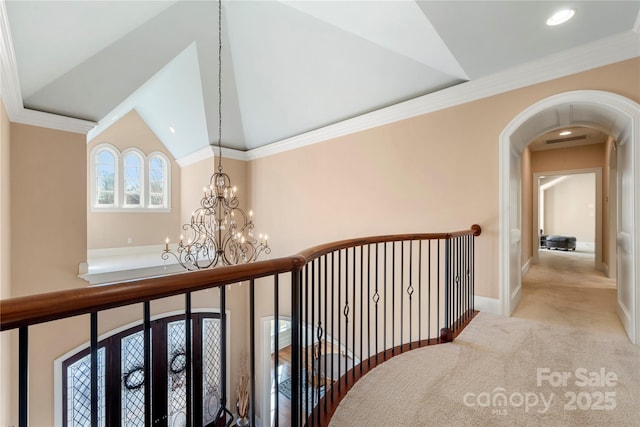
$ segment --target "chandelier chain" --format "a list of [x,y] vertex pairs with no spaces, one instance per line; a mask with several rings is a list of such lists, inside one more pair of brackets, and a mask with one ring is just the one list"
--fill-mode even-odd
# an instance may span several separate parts
[[222,148],[221,144],[222,132],[222,11],[221,0],[219,0],[218,3],[218,150],[218,172],[222,172]]
[[222,1],[218,0],[218,167],[211,177],[208,185],[203,188],[204,195],[198,208],[193,211],[190,222],[183,225],[184,235],[181,235],[175,252],[170,249],[168,237],[165,243],[165,249],[162,254],[162,259],[166,261],[172,257],[187,270],[197,270],[210,268],[222,265],[231,265],[256,261],[260,255],[270,253],[267,234],[254,236],[253,211],[246,212],[241,208],[237,195],[237,188],[231,184],[231,178],[223,172],[222,161]]

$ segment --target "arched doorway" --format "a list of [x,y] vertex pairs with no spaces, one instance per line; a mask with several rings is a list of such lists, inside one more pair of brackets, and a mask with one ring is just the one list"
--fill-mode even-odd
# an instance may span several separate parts
[[617,187],[618,191],[617,244],[617,307],[619,316],[630,339],[635,343],[640,343],[640,315],[640,277],[638,264],[635,260],[640,243],[640,210],[636,205],[640,199],[637,175],[640,171],[640,104],[619,95],[601,91],[584,90],[558,94],[540,101],[526,109],[513,119],[500,135],[500,276],[500,299],[503,314],[510,315],[519,301],[521,289],[521,268],[520,155],[529,142],[539,135],[561,127],[578,125],[597,127],[613,136],[617,142]]

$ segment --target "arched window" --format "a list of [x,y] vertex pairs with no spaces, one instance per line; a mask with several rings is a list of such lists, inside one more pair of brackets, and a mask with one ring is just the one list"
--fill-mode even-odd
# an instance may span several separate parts
[[123,184],[124,190],[124,206],[131,207],[141,207],[144,199],[143,190],[144,181],[143,166],[143,159],[141,155],[134,151],[130,151],[125,154],[123,159],[124,167],[124,180]]
[[[100,426],[144,426],[144,390],[150,381],[144,375],[144,337],[143,326],[139,325],[101,340],[98,344],[98,386],[99,406],[98,417]],[[185,315],[160,318],[151,322],[152,353],[151,369],[153,386],[152,413],[155,420],[165,420],[164,425],[186,425],[186,394]],[[202,426],[211,425],[218,410],[221,396],[221,324],[219,312],[192,313],[193,356],[192,360],[193,378],[200,379],[193,382],[193,396],[202,396]],[[90,400],[90,356],[88,348],[62,360],[62,425],[67,426],[89,425],[91,417]]]
[[162,152],[154,152],[147,156],[136,148],[125,149],[122,155],[117,148],[107,143],[103,143],[96,146],[91,153],[90,169],[91,209],[104,212],[151,210],[158,212],[166,212],[170,210],[171,204],[171,174],[169,158]]
[[116,190],[118,174],[118,156],[116,150],[106,146],[98,149],[95,154],[94,159],[94,180],[93,187],[95,194],[95,205],[106,207],[115,206],[117,202],[117,194]]
[[148,176],[149,190],[148,189],[149,197],[148,207],[155,208],[168,207],[169,163],[165,156],[159,153],[155,153],[149,156]]

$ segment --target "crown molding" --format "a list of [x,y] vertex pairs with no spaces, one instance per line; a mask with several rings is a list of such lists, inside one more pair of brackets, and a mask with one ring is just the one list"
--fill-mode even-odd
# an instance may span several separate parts
[[0,61],[2,80],[0,87],[2,100],[4,102],[8,117],[11,122],[53,129],[75,133],[86,134],[98,124],[93,122],[24,108],[20,86],[14,49],[8,19],[5,1],[0,0]]
[[0,0],[0,67],[2,78],[0,88],[2,98],[10,120],[13,121],[17,114],[23,107],[15,57],[12,39],[9,26],[8,17],[4,0]]
[[96,122],[73,118],[44,112],[21,108],[20,111],[16,112],[14,117],[10,119],[12,122],[41,127],[79,134],[87,135],[90,130],[94,128],[97,124]]
[[509,91],[574,74],[640,56],[640,34],[635,30],[622,33],[562,52],[475,80],[467,82],[350,119],[293,137],[251,150],[246,153],[248,160],[253,160],[369,129],[496,95]]
[[[237,150],[223,148],[223,157],[244,161],[257,159],[403,120],[543,82],[640,56],[640,12],[632,30],[565,51],[482,78],[464,83],[312,131],[245,152]],[[14,122],[76,133],[87,134],[89,141],[111,124],[105,119],[99,123],[78,119],[27,109],[23,106],[16,61],[4,0],[0,0],[0,57],[2,77],[0,93],[10,120]],[[206,147],[178,160],[178,164],[185,166],[214,156],[211,147]],[[130,105],[122,105],[118,112],[123,112]]]
[[[215,157],[217,147],[214,145],[209,145],[188,155],[176,160],[176,161],[180,167],[188,166],[197,162],[213,158]],[[223,147],[222,150],[222,157],[224,158],[247,161],[248,159],[246,152]]]

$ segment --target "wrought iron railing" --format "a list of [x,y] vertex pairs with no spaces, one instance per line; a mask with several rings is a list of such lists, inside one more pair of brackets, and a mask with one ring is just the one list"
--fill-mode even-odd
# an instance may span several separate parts
[[[257,384],[261,383],[261,391],[274,395],[272,408],[261,407],[262,425],[327,425],[339,402],[359,378],[375,366],[407,350],[453,340],[474,316],[474,237],[480,235],[481,228],[475,224],[468,230],[446,233],[391,235],[348,240],[314,247],[291,257],[101,286],[0,300],[0,331],[18,329],[18,426],[28,426],[29,399],[28,380],[29,328],[34,325],[86,314],[90,314],[91,395],[91,426],[98,426],[98,313],[111,308],[142,304],[141,316],[144,334],[144,378],[151,378],[150,324],[152,300],[184,294],[186,358],[186,425],[202,426],[202,401],[193,397],[193,358],[191,321],[193,292],[218,287],[221,318],[221,379],[219,424],[234,423],[227,393],[226,349],[231,343],[227,336],[227,285],[248,281],[249,313],[249,369],[250,424],[256,426],[258,402]],[[274,319],[272,367],[265,383],[257,377],[256,355],[261,335],[256,333],[256,291],[261,291],[261,315],[270,314]],[[152,387],[144,387],[145,426],[162,425],[163,420],[155,418],[151,404]],[[285,348],[281,345],[280,320],[286,318],[291,321],[290,342]],[[285,363],[290,369],[290,376],[285,379],[278,374]],[[284,380],[288,381],[289,397],[282,396]],[[266,294],[273,295],[271,301],[264,300]]]

